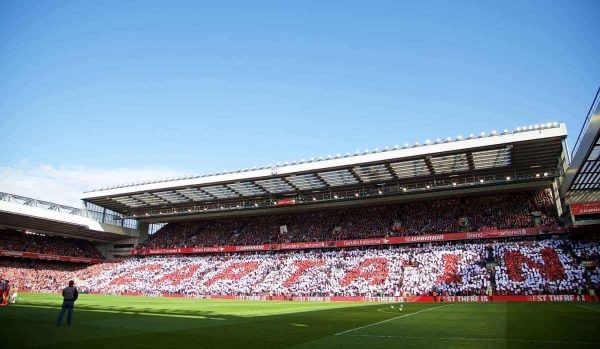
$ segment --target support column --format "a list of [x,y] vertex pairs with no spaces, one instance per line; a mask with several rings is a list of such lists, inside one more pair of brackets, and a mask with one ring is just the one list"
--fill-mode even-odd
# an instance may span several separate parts
[[138,222],[138,228],[137,228],[139,233],[138,244],[141,243],[147,239],[149,234],[149,224],[147,223]]

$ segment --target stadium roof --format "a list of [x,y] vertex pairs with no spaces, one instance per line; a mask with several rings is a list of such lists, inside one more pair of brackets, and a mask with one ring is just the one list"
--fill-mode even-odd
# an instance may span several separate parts
[[463,137],[440,139],[422,144],[398,146],[351,154],[332,156],[244,170],[105,188],[84,193],[83,200],[138,219],[152,216],[195,213],[216,210],[237,210],[304,202],[343,199],[359,199],[372,195],[409,194],[416,191],[428,190],[433,191],[498,182],[550,179],[557,175],[560,161],[565,158],[563,142],[567,134],[565,124],[545,123],[518,128],[512,131],[507,130]]
[[600,93],[600,89],[598,89],[573,149],[573,158],[570,166],[566,172],[564,180],[561,186],[561,192],[568,203],[600,201]]
[[121,240],[140,236],[136,230],[98,222],[92,218],[86,217],[86,211],[81,209],[7,193],[0,193],[0,227],[26,230],[43,233],[105,242]]

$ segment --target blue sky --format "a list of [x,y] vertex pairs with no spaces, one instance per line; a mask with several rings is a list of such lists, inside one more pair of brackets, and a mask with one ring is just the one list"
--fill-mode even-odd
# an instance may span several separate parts
[[550,121],[566,122],[573,143],[600,81],[599,1],[591,1],[439,2],[304,1],[300,2],[227,2],[20,1],[0,1],[0,190],[71,202],[76,192],[90,187],[177,174],[194,174],[241,168],[437,138]]

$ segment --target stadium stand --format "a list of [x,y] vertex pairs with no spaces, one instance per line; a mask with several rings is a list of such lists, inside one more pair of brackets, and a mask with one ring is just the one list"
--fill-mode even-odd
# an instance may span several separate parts
[[63,262],[26,259],[20,259],[2,257],[0,260],[1,269],[0,270],[0,277],[10,280],[13,285],[19,287],[19,290],[33,292],[55,292],[64,287],[64,281],[72,277],[74,273],[85,268],[85,264]]
[[73,239],[47,235],[21,232],[13,230],[4,229],[0,231],[0,250],[38,253],[52,255],[90,258],[99,259],[104,259],[102,253],[90,242],[86,240]]
[[[95,293],[200,296],[213,295],[255,296],[384,296],[439,295],[455,296],[484,295],[491,289],[498,295],[575,294],[580,290],[586,293],[590,285],[586,280],[586,270],[576,262],[571,251],[575,248],[583,253],[591,253],[598,248],[597,244],[577,244],[567,240],[538,238],[516,241],[430,243],[419,246],[254,253],[192,256],[165,256],[135,257],[118,262],[85,266],[71,263],[53,262],[2,260],[2,273],[24,290],[46,292],[58,290],[63,280],[75,279],[82,291]],[[598,281],[597,268],[589,274],[589,278]]]
[[498,294],[524,294],[528,295],[541,294],[574,294],[580,289],[586,289],[584,273],[584,268],[576,263],[575,259],[568,253],[569,248],[564,247],[570,243],[550,240],[542,241],[526,241],[493,245],[494,255],[498,257],[498,265],[496,269],[496,282]]
[[587,263],[588,267],[587,269],[590,284],[596,291],[600,290],[600,240],[581,240],[573,242],[573,252],[577,261],[580,262]]
[[492,228],[505,229],[532,227],[536,225],[553,225],[557,223],[557,216],[549,190],[541,190],[502,194],[467,197],[393,205],[353,208],[314,212],[264,216],[257,217],[180,223],[170,223],[161,229],[139,246],[141,248],[168,248],[197,247],[221,245],[251,245],[255,244],[320,241],[397,236],[407,236],[484,230]]

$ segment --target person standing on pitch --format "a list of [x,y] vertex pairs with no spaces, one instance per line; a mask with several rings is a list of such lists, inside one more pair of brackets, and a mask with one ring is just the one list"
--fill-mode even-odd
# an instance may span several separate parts
[[57,320],[57,326],[61,325],[65,311],[67,311],[67,325],[71,326],[74,304],[78,297],[78,292],[74,285],[74,280],[70,280],[68,286],[69,287],[65,287],[62,292],[63,299],[62,308]]

